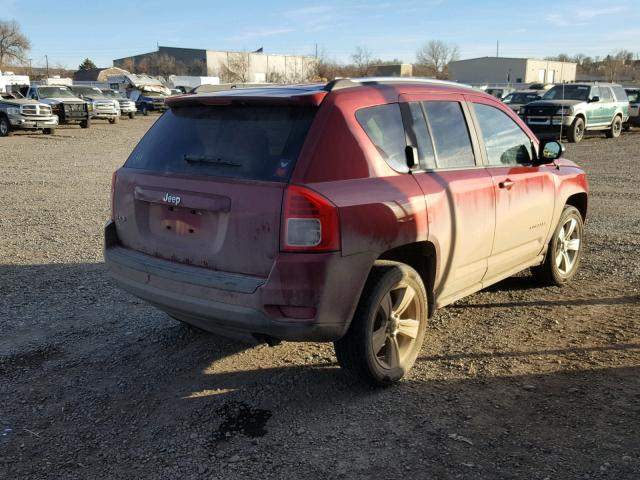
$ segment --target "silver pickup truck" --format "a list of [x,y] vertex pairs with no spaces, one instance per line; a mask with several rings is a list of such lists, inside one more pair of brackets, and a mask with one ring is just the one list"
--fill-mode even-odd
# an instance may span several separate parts
[[50,106],[54,114],[58,115],[60,124],[66,124],[79,123],[81,128],[89,128],[91,123],[91,117],[93,105],[86,102],[76,96],[67,86],[61,85],[49,85],[35,86],[33,85],[24,89],[24,95],[28,98],[35,100]]
[[131,120],[135,117],[137,110],[135,102],[127,98],[124,94],[111,89],[101,89],[102,93],[108,98],[115,100],[119,102],[120,110],[122,116],[128,116]]
[[91,118],[107,120],[112,124],[117,123],[120,116],[120,109],[119,104],[116,100],[106,97],[100,89],[96,87],[81,85],[73,85],[69,87],[75,95],[92,105]]
[[51,107],[45,104],[33,100],[27,99],[17,92],[11,93],[0,93],[0,137],[4,137],[10,134],[14,130],[40,130],[45,134],[53,134],[56,126],[58,125],[58,117],[52,113]]

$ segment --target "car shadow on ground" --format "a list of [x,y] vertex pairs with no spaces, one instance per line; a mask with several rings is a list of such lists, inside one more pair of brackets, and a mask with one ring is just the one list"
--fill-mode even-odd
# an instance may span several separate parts
[[[13,343],[12,353],[0,356],[1,419],[7,435],[0,438],[5,470],[16,478],[39,477],[54,465],[57,478],[86,478],[89,472],[102,472],[103,478],[152,478],[164,475],[153,456],[161,456],[163,465],[171,465],[187,457],[196,466],[223,474],[231,463],[219,460],[238,455],[246,466],[281,477],[398,478],[416,470],[431,478],[627,478],[640,470],[640,367],[637,361],[640,344],[631,342],[593,347],[548,350],[450,353],[437,352],[421,357],[406,380],[382,390],[359,383],[337,367],[330,349],[320,344],[287,344],[251,347],[187,327],[116,289],[101,264],[0,267],[3,281],[0,288],[4,306],[0,324],[14,322],[3,341],[4,346]],[[579,368],[556,364],[530,367],[527,374],[472,373],[450,369],[452,362],[479,361],[500,362],[551,356],[580,356],[590,360]],[[591,362],[593,354],[627,355],[605,366]],[[44,332],[41,336],[13,342],[24,329]]]

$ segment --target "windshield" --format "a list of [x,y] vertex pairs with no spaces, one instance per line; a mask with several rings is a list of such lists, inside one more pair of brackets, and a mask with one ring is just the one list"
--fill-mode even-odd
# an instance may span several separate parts
[[66,87],[62,86],[48,86],[46,87],[38,87],[38,93],[41,98],[74,98],[76,97],[71,90]]
[[102,90],[102,92],[106,97],[119,99],[123,99],[125,98],[124,95],[112,90]]
[[639,103],[640,90],[627,89],[626,92],[630,103]]
[[534,93],[511,93],[504,98],[504,103],[509,104],[526,104],[536,100],[540,98],[539,96]]
[[215,176],[285,182],[289,177],[315,114],[315,108],[276,106],[224,106],[214,107],[194,106],[174,108],[168,111],[155,123],[131,154],[124,166],[131,168],[198,176]]
[[104,94],[98,88],[90,87],[80,87],[74,86],[70,88],[76,95],[90,97],[104,97]]
[[587,101],[589,98],[590,87],[583,85],[557,85],[552,88],[543,96],[542,100],[574,100]]

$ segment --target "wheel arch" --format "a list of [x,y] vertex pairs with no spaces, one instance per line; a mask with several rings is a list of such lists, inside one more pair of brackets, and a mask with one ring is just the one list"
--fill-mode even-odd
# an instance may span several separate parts
[[436,249],[433,243],[426,241],[421,241],[396,247],[382,253],[377,260],[381,260],[394,261],[406,264],[418,272],[424,284],[427,294],[429,318],[433,315],[435,308],[434,290],[436,270]]
[[566,199],[565,205],[570,205],[576,208],[580,213],[584,222],[586,219],[588,203],[588,196],[586,192],[580,192],[571,195]]

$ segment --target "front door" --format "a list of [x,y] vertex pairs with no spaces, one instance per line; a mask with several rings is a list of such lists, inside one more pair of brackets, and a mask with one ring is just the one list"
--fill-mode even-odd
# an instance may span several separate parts
[[543,249],[550,230],[555,200],[555,186],[552,171],[553,166],[533,166],[531,162],[533,157],[534,142],[520,127],[513,117],[488,98],[469,96],[469,100],[475,114],[478,135],[484,147],[488,172],[492,177],[496,200],[496,218],[495,234],[484,283],[489,284],[497,279],[505,277],[523,269],[536,260]]
[[410,144],[417,146],[421,169],[412,173],[425,195],[429,229],[428,239],[435,245],[437,254],[435,289],[436,306],[440,306],[481,288],[481,282],[486,273],[494,233],[495,217],[495,194],[491,175],[483,168],[477,144],[470,133],[467,121],[468,111],[462,96],[449,94],[415,95],[401,95],[403,115],[408,126]]

